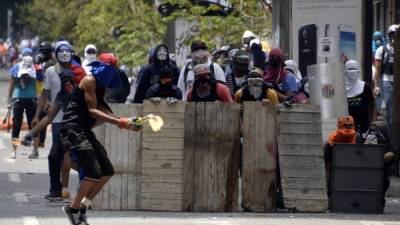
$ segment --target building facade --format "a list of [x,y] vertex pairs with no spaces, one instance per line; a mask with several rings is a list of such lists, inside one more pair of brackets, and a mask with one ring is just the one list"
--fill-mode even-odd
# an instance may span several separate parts
[[381,31],[385,34],[387,29],[391,24],[393,24],[397,23],[398,25],[400,22],[400,1],[398,0],[374,0],[373,3],[374,25],[374,31]]

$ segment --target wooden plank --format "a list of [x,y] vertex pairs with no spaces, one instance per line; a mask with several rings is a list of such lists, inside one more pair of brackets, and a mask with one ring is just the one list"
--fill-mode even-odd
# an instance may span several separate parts
[[290,156],[282,155],[281,157],[280,155],[280,160],[285,162],[285,164],[289,165],[292,167],[309,167],[315,165],[320,165],[320,167],[323,167],[324,165],[324,160],[323,156]]
[[316,145],[296,144],[281,144],[281,142],[278,146],[280,156],[286,156],[284,155],[291,156],[321,156],[323,153],[323,147],[320,145]]
[[143,113],[146,114],[157,112],[174,113],[185,113],[185,103],[183,102],[178,102],[174,104],[166,104],[165,101],[159,103],[155,103],[155,104],[150,101],[144,101],[143,106]]
[[[112,158],[111,142],[111,136],[109,135],[111,132],[112,125],[108,124],[105,124],[105,139],[104,146],[107,151],[109,157],[111,162]],[[105,185],[102,191],[102,205],[101,209],[104,210],[109,210],[109,195],[111,184],[111,178],[109,182]]]
[[171,200],[178,200],[182,201],[183,196],[182,194],[170,193],[143,193],[143,195],[142,195],[144,199],[154,199]]
[[286,123],[282,122],[281,124],[280,122],[279,133],[282,134],[315,134],[320,135],[321,133],[321,126],[316,125],[312,123],[306,124],[302,124]]
[[289,123],[293,123],[308,124],[312,123],[313,124],[320,124],[321,122],[320,114],[318,113],[303,113],[297,112],[293,113],[287,112],[279,112],[277,118],[278,123],[284,122]]
[[256,212],[270,212],[274,210],[276,183],[277,166],[276,157],[276,138],[275,119],[274,106],[255,102],[246,102],[244,105],[243,128],[244,126],[243,139],[243,192],[242,205],[246,210],[250,210]]
[[[174,153],[172,154],[166,154],[156,150],[154,151],[146,151],[143,155],[143,160],[184,160],[184,156],[182,152],[173,150],[167,152]],[[151,153],[154,152],[156,153]]]
[[282,165],[284,166],[280,166],[281,170],[281,176],[284,177],[297,177],[301,178],[301,177],[305,178],[309,177],[318,178],[325,176],[325,174],[324,167],[322,166],[299,167],[286,167],[286,165]]
[[282,185],[289,189],[292,188],[311,188],[315,189],[322,188],[326,188],[326,182],[324,178],[320,177],[308,177],[304,178],[300,177],[282,177],[281,180]]
[[315,200],[326,200],[327,191],[326,188],[286,188],[286,191],[285,198],[292,199],[296,199]]
[[140,205],[138,201],[140,201],[140,198],[138,193],[140,193],[140,189],[139,188],[141,187],[139,179],[136,175],[132,174],[128,174],[127,180],[128,182],[128,197],[127,201],[128,207],[129,210],[140,209],[139,206]]
[[195,158],[194,163],[195,161],[194,184],[194,205],[193,207],[194,211],[203,211],[202,199],[203,175],[202,167],[204,160],[204,151],[205,147],[203,142],[205,133],[204,128],[205,122],[205,118],[204,114],[205,110],[205,103],[196,103],[196,111],[195,116],[196,120],[194,121],[196,126],[195,131],[197,135],[191,135],[195,136],[195,147],[196,145],[195,154]]
[[142,149],[147,151],[148,150],[179,150],[183,149],[183,144],[184,146],[183,140],[180,142],[169,142],[170,145],[166,145],[165,143],[157,143],[147,142],[143,141],[142,144]]
[[[100,143],[104,146],[105,140],[105,126],[106,125],[102,124],[93,129],[93,133],[94,132],[96,137]],[[102,209],[103,201],[103,190],[101,190],[95,197],[92,201],[91,206],[94,210],[100,210]]]
[[238,187],[239,158],[240,133],[240,104],[225,104],[229,109],[229,126],[227,131],[229,131],[229,138],[227,141],[231,144],[229,149],[231,155],[228,169],[227,194],[226,202],[225,211],[237,211],[238,207],[238,196],[239,192]]
[[278,138],[278,142],[281,144],[298,144],[313,145],[317,145],[322,146],[322,140],[320,135],[314,134],[279,134]]
[[154,132],[150,130],[143,131],[145,132],[143,133],[147,136],[154,138],[183,138],[184,136],[184,130],[180,128],[178,129],[170,129],[163,127],[163,128],[162,132]]
[[143,183],[141,184],[142,188],[142,193],[164,193],[177,194],[181,194],[183,189],[181,184],[169,183]]
[[143,163],[142,168],[159,168],[168,169],[172,168],[179,169],[183,169],[183,161],[181,160],[143,160]]
[[182,205],[184,211],[193,211],[194,207],[194,181],[195,177],[194,174],[195,166],[195,154],[196,144],[195,139],[197,138],[193,135],[195,131],[196,121],[196,103],[189,103],[186,105],[185,120],[185,124],[184,135],[185,133],[184,142],[184,168],[183,181],[184,185],[183,190],[183,207]]
[[132,210],[134,209],[129,209],[128,204],[128,195],[129,197],[128,188],[128,175],[129,174],[125,173],[121,175],[121,205],[120,210],[126,211],[128,210]]
[[292,112],[309,113],[320,113],[320,107],[319,105],[305,104],[295,104],[291,106],[293,107],[288,107],[281,104],[278,104],[276,108],[276,111],[281,112],[287,112],[294,113]]
[[157,204],[153,204],[143,203],[142,209],[144,210],[159,211],[176,212],[182,211],[182,209],[181,204],[175,205],[169,204],[161,205]]
[[285,197],[285,206],[288,208],[294,208],[299,212],[326,212],[328,207],[328,200],[326,199],[321,200],[309,199],[286,199]]

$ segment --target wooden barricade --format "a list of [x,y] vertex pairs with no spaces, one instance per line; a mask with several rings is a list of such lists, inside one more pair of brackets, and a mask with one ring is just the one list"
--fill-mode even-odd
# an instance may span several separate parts
[[188,211],[220,212],[225,211],[236,211],[238,203],[238,174],[239,146],[240,110],[239,105],[235,104],[213,103],[190,103],[186,105],[185,124],[185,146],[184,179],[184,187],[183,210]]
[[[140,158],[141,132],[136,132],[119,129],[117,126],[109,124],[103,124],[95,129],[95,134],[99,141],[103,144],[114,167],[115,174],[95,198],[92,204],[92,208],[102,210],[135,210],[139,209],[138,204],[139,196],[137,190],[140,190]],[[141,114],[142,109],[142,105],[111,104],[111,108],[119,116],[126,116],[128,117]]]
[[245,102],[243,109],[243,131],[242,170],[242,206],[246,211],[261,212],[271,212],[275,210],[275,205],[277,177],[277,152],[276,135],[275,120],[276,114],[275,105],[270,104],[266,105],[258,102]]
[[143,115],[150,114],[160,115],[164,121],[164,125],[160,132],[153,132],[148,125],[144,127],[142,133],[142,149],[141,172],[142,177],[141,181],[140,198],[140,209],[145,210],[170,211],[182,211],[183,187],[184,141],[184,133],[185,103],[177,103],[169,105],[164,103],[159,103],[145,102],[143,105]]
[[325,174],[322,139],[321,134],[321,123],[319,106],[307,105],[293,105],[293,107],[278,106],[277,124],[278,128],[278,143],[280,171],[285,207],[305,212],[325,212],[328,208],[328,203]]

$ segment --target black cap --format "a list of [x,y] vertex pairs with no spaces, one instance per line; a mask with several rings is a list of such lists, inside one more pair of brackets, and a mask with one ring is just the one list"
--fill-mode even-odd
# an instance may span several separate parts
[[50,43],[48,42],[44,42],[40,43],[40,44],[38,48],[39,52],[46,56],[51,54],[52,50],[52,47]]
[[191,51],[192,53],[198,50],[206,50],[208,49],[206,43],[200,40],[195,40],[197,41],[193,41],[191,45]]

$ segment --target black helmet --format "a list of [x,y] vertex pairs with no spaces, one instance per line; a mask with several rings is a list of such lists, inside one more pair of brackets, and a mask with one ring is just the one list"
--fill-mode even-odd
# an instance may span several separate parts
[[245,51],[241,50],[239,50],[233,55],[232,60],[233,58],[233,64],[240,67],[248,67],[250,63],[249,55]]
[[50,43],[48,42],[44,42],[40,43],[40,44],[38,48],[38,51],[44,55],[44,56],[48,56],[51,55],[52,51],[52,47]]
[[205,42],[204,42],[200,40],[195,40],[197,41],[193,41],[191,45],[191,51],[192,53],[198,50],[207,50],[208,48]]

